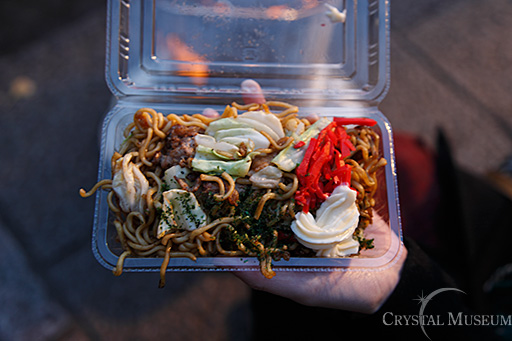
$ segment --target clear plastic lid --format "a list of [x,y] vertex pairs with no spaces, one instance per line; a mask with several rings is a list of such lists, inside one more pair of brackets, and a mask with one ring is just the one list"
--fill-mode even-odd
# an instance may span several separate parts
[[239,96],[241,79],[252,78],[259,82],[267,95],[275,98],[306,99],[379,103],[388,89],[389,15],[388,1],[380,0],[286,0],[109,0],[107,52],[107,83],[117,97],[146,96],[157,101],[188,97],[195,101]]

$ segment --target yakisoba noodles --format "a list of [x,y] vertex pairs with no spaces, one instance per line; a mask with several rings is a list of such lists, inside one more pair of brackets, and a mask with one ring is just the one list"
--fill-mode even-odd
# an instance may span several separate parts
[[[219,117],[208,117],[201,114],[188,115],[162,114],[150,108],[141,108],[135,113],[133,121],[124,131],[124,141],[112,157],[112,179],[101,180],[88,192],[80,190],[81,197],[89,197],[99,189],[108,190],[107,203],[115,219],[113,223],[123,250],[113,271],[116,276],[122,273],[124,261],[129,257],[162,257],[160,287],[165,285],[165,273],[172,257],[187,257],[195,261],[198,257],[235,256],[258,257],[262,274],[268,278],[274,277],[271,261],[293,257],[314,257],[316,251],[305,246],[290,228],[300,211],[320,212],[320,203],[307,192],[308,174],[301,173],[299,164],[308,156],[307,148],[323,136],[331,136],[336,130],[324,134],[315,122],[298,116],[298,107],[283,102],[269,101],[263,104],[228,105]],[[379,136],[371,127],[351,124],[345,130],[350,150],[341,158],[341,150],[333,152],[333,143],[329,160],[336,160],[338,166],[349,167],[349,187],[357,195],[355,202],[360,216],[352,238],[360,242],[360,249],[371,247],[371,242],[363,238],[363,231],[372,221],[372,210],[375,205],[375,194],[378,188],[377,173],[387,162],[380,156]],[[282,155],[292,154],[302,149],[302,158],[289,170],[275,161]],[[233,136],[237,129],[245,129],[247,123],[258,134],[243,142],[240,136]],[[314,191],[327,190],[338,177],[332,177],[314,185]],[[268,130],[257,117],[271,114],[274,125]],[[342,174],[334,167],[323,165],[335,176]],[[341,147],[342,141],[336,138],[332,142]],[[223,124],[231,124],[229,128],[217,128]],[[324,201],[329,192],[319,194]],[[206,153],[204,160],[198,156],[200,152]]]

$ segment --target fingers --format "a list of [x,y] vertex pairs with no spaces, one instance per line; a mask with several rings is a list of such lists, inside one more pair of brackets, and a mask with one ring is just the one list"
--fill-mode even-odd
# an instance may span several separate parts
[[[266,102],[260,85],[255,81],[250,79],[246,79],[241,84],[242,95],[243,101],[247,104],[254,103],[261,104]],[[220,113],[215,110],[211,108],[207,108],[203,110],[202,114],[206,117],[212,118],[216,118],[220,116]]]
[[211,118],[215,118],[217,117],[221,115],[215,110],[211,108],[205,108],[202,113],[205,117]]
[[400,279],[403,266],[408,253],[406,248],[402,244],[402,250],[391,263],[389,267],[378,268],[373,271],[341,271],[323,272],[289,271],[279,272],[273,279],[267,279],[258,271],[237,271],[231,272],[253,289],[264,291],[290,299],[304,305],[344,310],[368,314],[376,312],[384,303],[395,289]]
[[265,278],[258,270],[255,271],[237,271],[231,272],[237,277],[250,287],[256,290],[263,291],[290,299],[302,304],[310,305],[314,305],[321,297],[313,297],[311,301],[314,303],[310,304],[309,300],[311,290],[315,290],[308,284],[326,275],[321,273],[305,272],[279,272],[278,275],[270,279]]
[[316,113],[313,113],[309,115],[305,118],[312,124],[314,124],[317,120],[318,122],[319,117]]
[[251,79],[247,79],[241,83],[242,97],[246,104],[252,103],[256,103],[261,104],[265,103],[265,99],[261,88],[259,84],[255,81]]

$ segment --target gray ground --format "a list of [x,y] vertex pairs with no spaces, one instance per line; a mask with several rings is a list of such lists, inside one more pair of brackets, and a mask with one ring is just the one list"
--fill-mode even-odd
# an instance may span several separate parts
[[[104,80],[105,8],[101,2],[83,16],[76,12],[75,20],[58,25],[43,33],[34,31],[34,39],[0,56],[0,144],[2,148],[0,157],[0,340],[141,340],[162,338],[181,340],[246,340],[250,332],[249,290],[239,280],[226,273],[169,273],[165,290],[157,289],[158,274],[123,274],[119,279],[99,265],[93,256],[90,248],[94,200],[84,200],[78,196],[78,189],[96,182],[98,149],[97,129],[112,99]],[[496,168],[512,153],[512,34],[512,2],[505,0],[393,0],[391,6],[392,19],[391,46],[391,88],[381,107],[395,130],[417,134],[429,145],[433,146],[438,126],[445,130],[457,161],[467,171],[484,176]],[[18,97],[30,88],[13,93],[9,89],[18,77],[28,77],[36,85],[32,96]]]

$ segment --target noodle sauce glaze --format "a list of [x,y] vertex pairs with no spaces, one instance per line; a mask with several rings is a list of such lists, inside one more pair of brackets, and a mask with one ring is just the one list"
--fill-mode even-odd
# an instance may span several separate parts
[[377,122],[364,118],[342,118],[309,120],[298,116],[298,107],[276,101],[241,105],[234,103],[226,107],[222,115],[212,118],[200,114],[188,115],[163,114],[149,108],[139,109],[124,133],[125,140],[112,157],[112,179],[101,180],[90,192],[80,191],[85,198],[100,188],[108,191],[108,205],[115,217],[114,224],[123,252],[119,258],[114,273],[121,274],[126,257],[162,257],[160,287],[165,285],[165,273],[171,257],[187,257],[195,261],[198,257],[257,257],[263,276],[273,278],[272,261],[294,257],[348,257],[373,247],[372,240],[364,238],[364,230],[372,221],[378,174],[386,163],[379,150],[380,137],[371,127]]

